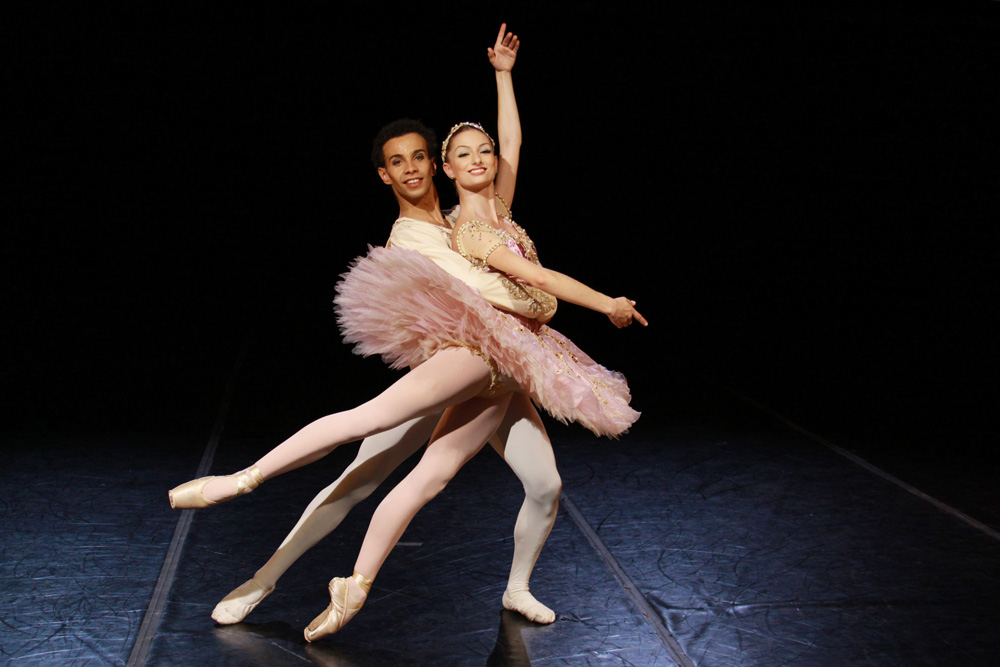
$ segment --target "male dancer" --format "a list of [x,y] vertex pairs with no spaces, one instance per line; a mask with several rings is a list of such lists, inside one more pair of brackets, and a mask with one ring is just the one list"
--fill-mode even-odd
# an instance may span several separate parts
[[[437,170],[434,132],[417,121],[398,120],[382,129],[375,139],[372,158],[381,179],[391,188],[399,206],[399,216],[389,241],[392,246],[420,251],[449,273],[478,289],[489,302],[500,308],[534,318],[548,319],[552,313],[541,313],[539,303],[514,297],[496,275],[478,271],[450,248],[450,225],[441,211],[438,195],[432,179]],[[338,480],[317,495],[275,553],[252,578],[225,597],[214,609],[212,618],[222,625],[241,622],[274,588],[275,583],[294,561],[338,526],[351,508],[370,494],[402,462],[427,441],[440,415],[432,415],[412,420],[393,429],[364,439],[356,458]],[[502,424],[489,443],[507,461],[524,486],[525,496],[514,530],[515,549],[503,606],[541,624],[555,621],[555,614],[530,594],[527,582],[541,549],[554,523],[561,485],[550,442],[527,395],[516,395]]]

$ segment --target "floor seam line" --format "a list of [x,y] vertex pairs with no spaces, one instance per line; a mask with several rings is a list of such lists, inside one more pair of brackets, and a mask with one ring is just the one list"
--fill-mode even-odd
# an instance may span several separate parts
[[[167,596],[172,585],[186,538],[191,526],[195,510],[183,510],[177,523],[149,604],[145,613],[127,662],[125,667],[144,667],[154,637],[160,623]],[[248,351],[252,334],[252,329],[245,336],[241,350],[230,372],[213,428],[194,478],[206,476],[211,467],[218,444],[224,430],[236,383]]]
[[810,431],[786,418],[765,405],[754,400],[734,389],[726,387],[728,391],[738,398],[775,418],[792,430],[823,445],[862,468],[901,488],[934,506],[938,509],[955,517],[996,540],[1000,541],[1000,532],[911,485],[876,466],[863,458]]
[[693,661],[684,651],[676,639],[662,621],[649,601],[640,593],[638,588],[571,499],[563,492],[561,496],[561,503],[574,522],[597,552],[599,556],[615,577],[623,589],[661,640],[675,663],[680,667],[695,667]]

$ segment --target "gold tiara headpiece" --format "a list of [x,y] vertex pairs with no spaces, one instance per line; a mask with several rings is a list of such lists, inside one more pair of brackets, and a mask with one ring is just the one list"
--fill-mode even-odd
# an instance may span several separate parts
[[461,122],[453,126],[443,141],[441,147],[441,155],[442,163],[446,161],[446,155],[450,141],[455,134],[460,131],[469,128],[478,130],[485,134],[490,141],[495,150],[495,143],[493,139],[480,124],[472,122]]

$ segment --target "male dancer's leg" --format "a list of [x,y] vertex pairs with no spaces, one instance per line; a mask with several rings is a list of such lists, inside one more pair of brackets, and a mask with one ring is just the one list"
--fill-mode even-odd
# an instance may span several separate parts
[[490,443],[507,462],[524,485],[525,498],[517,518],[514,531],[514,553],[507,588],[503,596],[503,607],[520,613],[530,620],[539,623],[552,623],[555,619],[555,612],[536,600],[529,590],[529,579],[541,550],[556,519],[561,484],[552,447],[540,418],[527,394],[514,394],[503,422]]
[[[309,424],[266,454],[255,464],[263,481],[323,458],[339,445],[391,429],[412,418],[435,413],[480,394],[490,385],[490,369],[482,358],[461,347],[454,347],[439,351],[427,361],[409,372],[375,398],[353,409],[326,416]],[[210,502],[220,502],[234,497],[238,486],[236,475],[214,477],[200,492]]]
[[226,596],[214,609],[211,617],[220,624],[240,623],[273,589],[278,580],[296,560],[337,527],[352,508],[371,494],[399,464],[418,450],[429,438],[440,416],[435,414],[414,419],[388,431],[368,437],[363,441],[355,459],[335,482],[321,491],[306,508],[299,520],[269,560],[246,582]]

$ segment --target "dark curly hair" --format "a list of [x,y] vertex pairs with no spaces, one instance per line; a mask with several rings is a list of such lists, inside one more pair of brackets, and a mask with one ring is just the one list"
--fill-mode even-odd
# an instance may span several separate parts
[[405,118],[393,121],[382,128],[377,134],[373,142],[372,157],[373,165],[377,168],[385,168],[384,149],[385,144],[392,139],[411,133],[415,133],[423,137],[427,145],[429,156],[433,159],[437,153],[437,140],[434,131],[419,120]]

